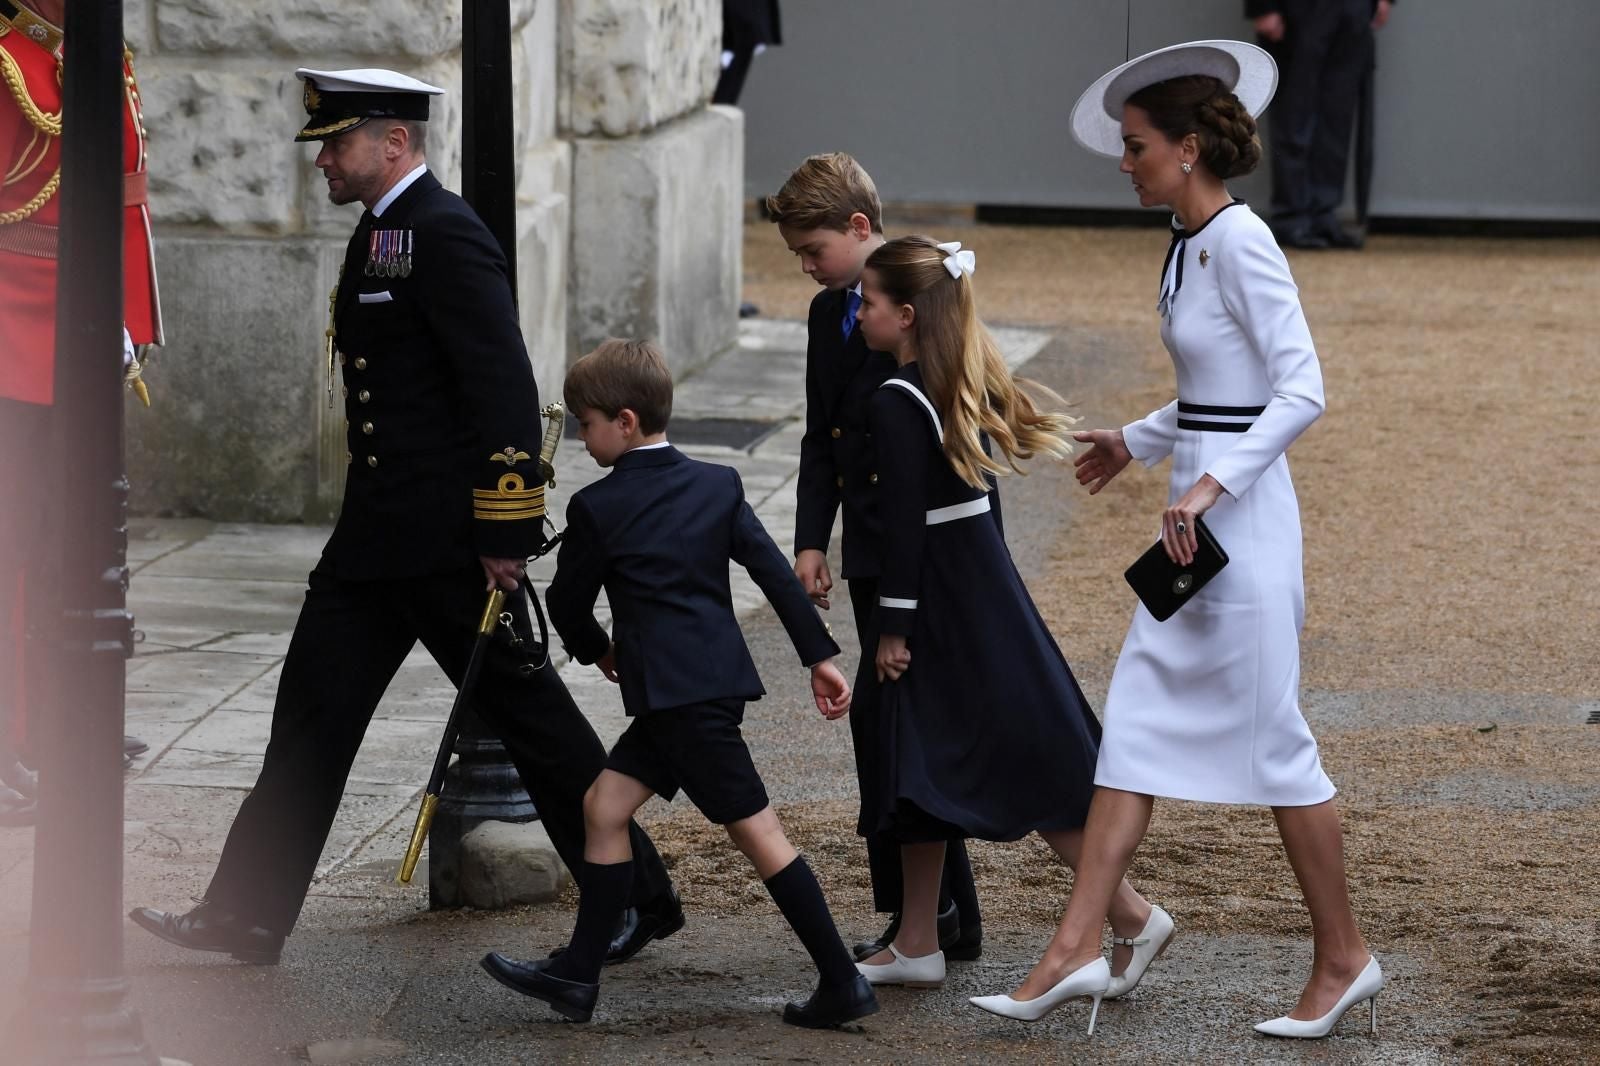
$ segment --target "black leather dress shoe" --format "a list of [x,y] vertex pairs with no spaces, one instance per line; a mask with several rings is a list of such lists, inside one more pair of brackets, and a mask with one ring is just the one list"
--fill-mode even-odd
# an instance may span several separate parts
[[820,984],[809,999],[803,1003],[788,1002],[783,1012],[783,1021],[789,1024],[814,1029],[829,1028],[876,1013],[880,1009],[872,987],[864,976],[858,975],[843,986]]
[[626,911],[616,934],[613,938],[604,961],[607,966],[628,961],[653,940],[665,939],[685,927],[685,918],[680,899],[675,889],[669,889],[665,897]]
[[1361,249],[1364,245],[1364,237],[1359,233],[1347,230],[1342,225],[1334,225],[1315,231],[1314,236],[1319,237],[1327,242],[1330,247],[1342,249]]
[[131,920],[153,934],[173,944],[193,950],[227,953],[239,961],[259,965],[276,965],[280,959],[284,936],[261,927],[249,924],[246,920],[207,901],[182,915],[145,908],[136,908],[128,914]]
[[126,758],[134,757],[148,752],[150,744],[137,737],[124,734],[123,751]]
[[[981,923],[975,923],[975,929],[970,934],[962,925],[954,902],[937,916],[937,930],[940,949],[945,953],[947,961],[972,961],[980,957],[982,936]],[[884,932],[877,940],[857,943],[852,950],[855,961],[861,962],[887,949],[897,936],[901,921],[901,914],[896,911]]]
[[599,984],[572,981],[551,975],[546,970],[550,963],[548,959],[525,962],[512,959],[492,951],[481,960],[481,967],[499,982],[517,992],[545,1002],[564,1017],[576,1022],[589,1022],[598,997]]

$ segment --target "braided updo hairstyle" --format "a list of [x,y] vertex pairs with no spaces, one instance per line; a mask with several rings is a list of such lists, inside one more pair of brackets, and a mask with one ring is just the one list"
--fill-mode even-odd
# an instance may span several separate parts
[[1154,84],[1131,95],[1126,102],[1147,112],[1152,125],[1175,143],[1191,133],[1198,137],[1200,162],[1216,177],[1223,180],[1248,174],[1260,163],[1262,152],[1256,122],[1233,93],[1225,88],[1219,80],[1207,75],[1186,75]]

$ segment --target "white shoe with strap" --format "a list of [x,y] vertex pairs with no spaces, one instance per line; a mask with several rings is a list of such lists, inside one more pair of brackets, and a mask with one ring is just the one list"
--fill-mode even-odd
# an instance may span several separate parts
[[1123,973],[1112,977],[1104,999],[1116,999],[1122,997],[1136,988],[1150,964],[1164,952],[1169,945],[1175,932],[1175,924],[1169,913],[1159,906],[1152,906],[1150,915],[1143,929],[1133,938],[1112,937],[1113,945],[1130,947],[1133,955]]

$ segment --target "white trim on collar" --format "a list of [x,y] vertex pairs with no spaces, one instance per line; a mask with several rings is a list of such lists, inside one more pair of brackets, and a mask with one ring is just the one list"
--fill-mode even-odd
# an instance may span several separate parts
[[404,191],[427,171],[427,164],[423,162],[399,180],[378,202],[372,209],[373,218],[381,217],[384,212]]
[[634,447],[628,450],[630,452],[664,449],[670,447],[670,442],[664,440],[660,442]]

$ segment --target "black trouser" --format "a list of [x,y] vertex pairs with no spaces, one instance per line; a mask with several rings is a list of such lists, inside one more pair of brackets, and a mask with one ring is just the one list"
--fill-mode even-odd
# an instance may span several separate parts
[[1336,213],[1343,199],[1353,128],[1362,79],[1373,58],[1374,40],[1370,24],[1373,14],[1372,0],[1284,0],[1283,15],[1286,28],[1285,39],[1275,43],[1260,42],[1272,53],[1280,68],[1280,83],[1268,114],[1273,185],[1272,202],[1274,228],[1281,234],[1311,233],[1337,226]]
[[[873,619],[878,593],[877,579],[858,578],[847,580],[852,609],[861,645],[861,664],[854,687],[849,718],[862,798],[876,794],[882,778],[878,713],[881,703],[881,686],[876,679],[875,664],[878,637]],[[900,912],[903,900],[903,880],[901,844],[891,833],[864,833],[876,911],[884,913]],[[955,900],[965,925],[977,921],[977,904],[975,886],[965,842],[959,839],[948,842],[945,852],[942,895],[948,894]]]
[[[314,571],[283,667],[263,769],[232,827],[206,898],[266,928],[287,934],[295,923],[344,790],[347,776],[376,706],[404,659],[419,640],[454,683],[460,683],[473,645],[485,598],[483,572],[475,567],[452,574],[356,583]],[[524,678],[518,668],[525,661],[498,626],[472,693],[472,705],[490,729],[503,740],[559,854],[575,877],[582,877],[584,837],[582,798],[601,770],[607,753],[550,664]],[[668,891],[671,882],[649,837],[635,824],[630,827],[635,872],[631,903],[646,902]],[[528,632],[526,600],[511,600],[518,632]]]

